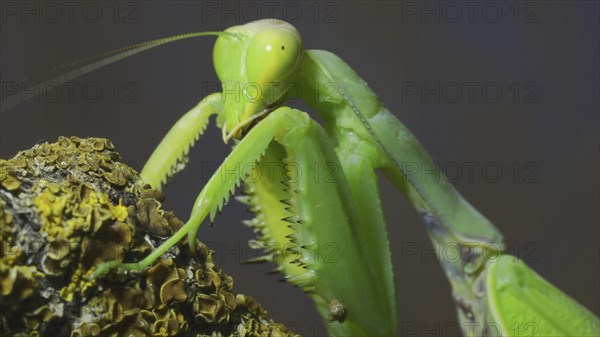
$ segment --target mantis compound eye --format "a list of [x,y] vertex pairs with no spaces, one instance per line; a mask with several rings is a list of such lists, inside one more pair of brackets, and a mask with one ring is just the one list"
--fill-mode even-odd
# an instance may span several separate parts
[[[247,78],[249,82],[258,84],[264,86],[268,83],[276,87],[289,85],[294,79],[300,62],[303,49],[301,40],[298,31],[289,29],[287,25],[282,28],[265,30],[257,34],[253,37],[246,54],[246,62]],[[280,97],[275,97],[276,101]]]

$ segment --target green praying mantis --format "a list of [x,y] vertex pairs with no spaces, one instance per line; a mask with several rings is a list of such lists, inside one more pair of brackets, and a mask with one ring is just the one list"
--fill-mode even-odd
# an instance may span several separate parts
[[[500,232],[446,181],[423,180],[404,168],[408,161],[436,171],[433,161],[408,129],[383,106],[376,96],[352,69],[333,53],[317,50],[304,50],[301,36],[291,24],[276,20],[260,20],[218,32],[188,34],[144,43],[117,51],[93,64],[89,71],[141,51],[176,40],[207,35],[218,35],[213,54],[215,67],[225,93],[209,95],[179,120],[158,146],[140,173],[145,182],[160,190],[168,177],[180,169],[189,149],[206,128],[210,117],[215,115],[225,142],[234,141],[233,150],[203,188],[184,227],[142,261],[130,263],[115,261],[99,266],[93,277],[99,277],[113,269],[142,271],[187,235],[193,248],[199,226],[207,216],[212,220],[239,183],[244,182],[246,196],[240,197],[257,215],[249,224],[259,233],[258,244],[266,249],[265,257],[256,259],[275,262],[288,281],[306,292],[326,321],[332,336],[391,336],[396,334],[396,299],[389,243],[378,191],[375,169],[381,169],[421,215],[432,241],[440,245],[457,247],[461,258],[456,260],[439,259],[451,285],[463,331],[466,336],[496,335],[511,336],[596,336],[600,334],[600,322],[592,313],[547,282],[516,258],[503,254],[504,246]],[[325,122],[321,125],[305,113],[285,106],[291,91],[296,92]],[[338,260],[331,262],[309,249],[313,244],[335,242]],[[329,179],[317,179],[308,173],[316,166]],[[274,170],[267,176],[273,163],[284,163],[285,170]],[[65,75],[62,80],[81,75],[81,70]],[[252,164],[252,169],[242,173],[239,168]],[[238,95],[226,95],[231,90],[239,91]]]

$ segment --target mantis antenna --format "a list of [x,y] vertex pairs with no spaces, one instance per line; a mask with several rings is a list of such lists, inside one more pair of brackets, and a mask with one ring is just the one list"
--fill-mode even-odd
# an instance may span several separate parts
[[[213,31],[195,32],[176,35],[143,42],[120,48],[105,52],[92,56],[81,58],[49,69],[35,76],[24,79],[20,82],[25,84],[46,78],[50,78],[41,83],[27,86],[26,90],[36,94],[22,97],[23,87],[16,93],[8,97],[6,103],[2,105],[0,112],[4,112],[29,99],[33,96],[41,94],[53,86],[57,86],[86,74],[90,72],[123,59],[156,47],[177,41],[187,39],[205,36],[231,36],[235,37],[235,34],[229,32]],[[71,69],[80,65],[84,65],[76,69],[65,72],[57,76],[51,77],[55,73]]]

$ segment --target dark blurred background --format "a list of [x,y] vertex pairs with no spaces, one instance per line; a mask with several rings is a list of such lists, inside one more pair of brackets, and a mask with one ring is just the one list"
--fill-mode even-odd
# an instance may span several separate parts
[[[118,2],[1,2],[1,78],[4,96],[15,82],[62,63],[134,43],[185,32],[222,29],[259,18],[276,17],[292,22],[303,35],[306,48],[330,50],[345,59],[364,79],[392,112],[414,132],[462,193],[503,231],[510,253],[521,256],[536,271],[598,315],[600,311],[599,214],[599,3],[594,1],[481,2],[403,1],[276,2],[156,1]],[[139,170],[156,145],[178,117],[219,85],[212,66],[212,37],[179,42],[138,55],[76,79],[55,98],[56,91],[0,114],[0,157],[6,158],[41,141],[54,141],[59,135],[110,137],[125,161]],[[456,316],[448,284],[434,257],[423,226],[403,197],[382,178],[380,183],[393,251],[399,309],[399,334],[410,336],[431,335],[454,335]],[[250,217],[243,206],[233,201],[217,219],[213,228],[202,226],[199,237],[216,250],[215,261],[234,278],[236,291],[252,295],[279,321],[308,337],[324,334],[320,319],[309,300],[291,285],[277,282],[281,275],[263,276],[273,265],[241,265],[242,260],[257,255],[244,247],[253,233],[239,222]],[[190,165],[168,184],[166,206],[185,220],[193,201],[215,166],[221,162],[230,149],[220,140],[220,131],[212,126],[190,154]]]

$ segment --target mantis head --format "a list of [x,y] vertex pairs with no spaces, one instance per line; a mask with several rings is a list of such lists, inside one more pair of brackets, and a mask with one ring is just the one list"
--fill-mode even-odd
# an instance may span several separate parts
[[232,27],[226,30],[229,34],[220,36],[217,40],[214,48],[213,57],[215,68],[222,85],[222,97],[225,107],[223,114],[219,116],[218,121],[223,129],[223,138],[226,143],[230,138],[241,139],[251,126],[252,122],[268,112],[273,105],[284,100],[286,93],[295,80],[303,53],[303,46],[302,39],[298,31],[291,25],[283,21],[272,19],[265,19],[238,26]]

